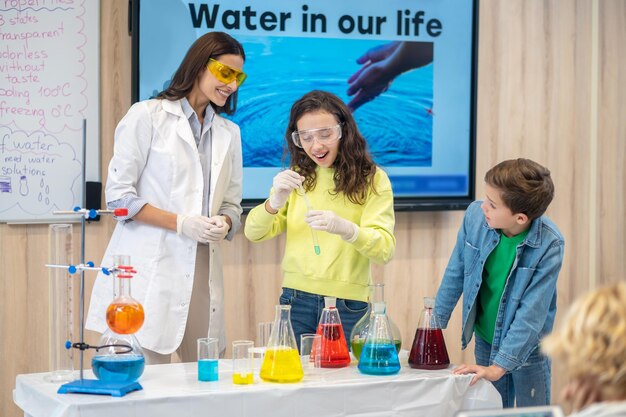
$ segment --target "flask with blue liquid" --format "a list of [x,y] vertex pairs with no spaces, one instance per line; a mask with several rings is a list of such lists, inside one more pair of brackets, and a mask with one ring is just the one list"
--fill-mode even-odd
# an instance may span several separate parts
[[386,305],[381,302],[373,304],[373,314],[370,320],[368,332],[359,359],[358,368],[363,374],[380,375],[391,375],[400,372],[400,364],[397,351],[395,346],[390,324],[386,314]]
[[114,287],[114,299],[108,308],[106,317],[109,328],[102,336],[95,354],[92,360],[92,369],[96,377],[102,382],[136,382],[143,373],[145,366],[145,358],[140,345],[134,333],[140,329],[144,321],[144,311],[142,305],[131,296],[131,278],[135,272],[130,263],[130,257],[125,255],[119,255],[114,257],[115,268],[113,273]]

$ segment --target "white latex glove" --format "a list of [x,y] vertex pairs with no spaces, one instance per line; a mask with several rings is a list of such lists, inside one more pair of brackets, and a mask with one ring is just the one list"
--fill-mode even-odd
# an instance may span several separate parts
[[200,243],[207,243],[209,230],[213,225],[208,217],[196,215],[196,216],[177,215],[177,235],[183,235],[191,239]]
[[281,209],[285,204],[291,192],[299,187],[305,179],[301,175],[291,170],[284,170],[276,175],[273,180],[273,186],[274,192],[269,199],[269,204],[272,209],[277,210]]
[[211,226],[208,232],[208,241],[213,243],[221,241],[225,238],[229,231],[229,225],[226,221],[223,216],[219,215],[210,217],[209,220],[211,222]]
[[339,235],[345,240],[351,243],[355,240],[358,234],[358,226],[352,222],[337,215],[332,211],[320,210],[312,210],[306,213],[305,221],[309,224],[312,229],[322,231]]

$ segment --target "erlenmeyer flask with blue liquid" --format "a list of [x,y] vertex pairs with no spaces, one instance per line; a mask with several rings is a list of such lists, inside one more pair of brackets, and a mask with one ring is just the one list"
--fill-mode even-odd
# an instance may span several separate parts
[[384,303],[380,302],[373,305],[373,314],[370,320],[369,327],[365,342],[359,359],[358,368],[363,374],[380,375],[390,375],[398,373],[401,367],[392,334],[390,325],[386,313],[386,307]]

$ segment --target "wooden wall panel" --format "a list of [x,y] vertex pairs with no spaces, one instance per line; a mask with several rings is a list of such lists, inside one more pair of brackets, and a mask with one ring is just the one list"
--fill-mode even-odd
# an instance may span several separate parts
[[626,229],[626,221],[624,207],[626,207],[626,54],[623,49],[626,42],[626,2],[619,0],[607,0],[599,3],[598,115],[598,182],[599,186],[597,199],[589,202],[598,206],[598,281],[603,283],[613,282],[626,279],[626,247],[625,243]]
[[[558,321],[572,300],[592,286],[624,278],[626,222],[624,218],[626,168],[626,58],[622,51],[626,38],[626,4],[621,0],[538,0],[516,1],[482,0],[480,8],[477,143],[477,197],[483,196],[482,178],[486,170],[500,160],[522,156],[537,160],[551,169],[558,193],[548,212],[566,237],[566,257],[559,280]],[[0,229],[0,335],[0,416],[15,417],[22,414],[12,401],[15,374],[45,371],[47,364],[47,272],[43,266],[47,255],[47,225],[13,226],[1,224]],[[404,348],[410,347],[424,296],[434,295],[453,247],[463,212],[398,212],[396,226],[397,250],[391,263],[373,268],[374,281],[386,283],[385,294],[391,315],[402,331]],[[230,340],[256,337],[256,323],[272,320],[280,291],[284,238],[253,245],[239,232],[233,241],[225,244],[224,257],[227,331]],[[101,1],[101,158],[103,180],[112,154],[114,128],[130,105],[130,76],[131,46],[127,31],[127,0]],[[113,219],[107,218],[88,226],[86,259],[99,262],[114,226]],[[460,351],[460,312],[457,307],[445,335],[452,362],[473,361],[473,348]],[[560,368],[554,368],[553,400],[564,382]],[[87,343],[97,342],[98,336],[86,331]],[[78,226],[74,231],[75,252],[78,260]],[[87,275],[87,296],[94,278]]]

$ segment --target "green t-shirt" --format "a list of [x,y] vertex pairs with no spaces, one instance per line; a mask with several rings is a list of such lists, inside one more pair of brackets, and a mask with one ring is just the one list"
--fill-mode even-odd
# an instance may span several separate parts
[[491,344],[493,340],[495,325],[502,295],[505,285],[516,255],[516,247],[525,239],[529,229],[515,236],[508,237],[500,231],[500,240],[498,244],[486,260],[483,272],[482,283],[479,291],[478,298],[477,314],[475,324],[475,332],[484,340]]

